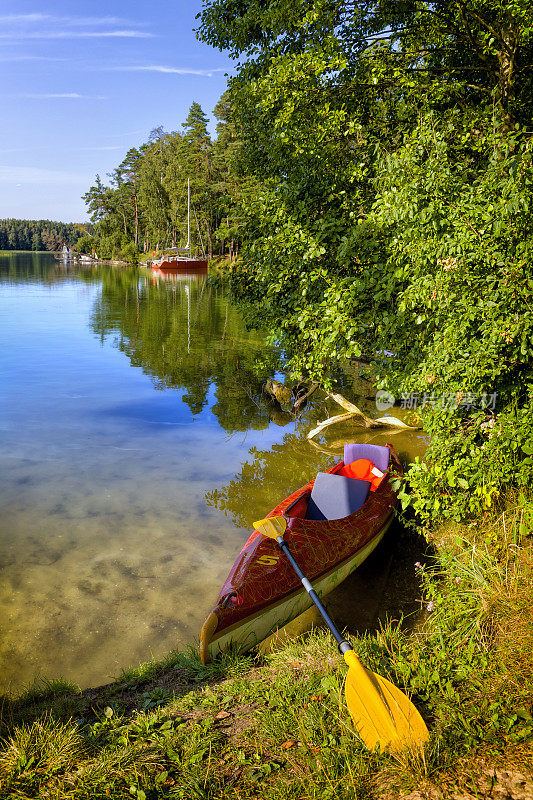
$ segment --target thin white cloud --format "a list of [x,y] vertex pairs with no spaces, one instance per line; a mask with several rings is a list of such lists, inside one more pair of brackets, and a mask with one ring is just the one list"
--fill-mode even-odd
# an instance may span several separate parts
[[69,93],[30,93],[18,95],[21,97],[32,99],[82,99],[83,96],[78,93],[73,92]]
[[82,184],[86,183],[88,179],[87,175],[63,171],[45,169],[37,167],[26,167],[4,166],[0,166],[0,183],[16,184],[49,185],[74,184]]
[[66,92],[64,93],[27,93],[16,95],[14,97],[29,99],[43,100],[56,99],[73,99],[96,100],[103,100],[108,99],[104,96],[94,96],[82,95],[76,92]]
[[111,25],[136,24],[124,18],[108,16],[106,17],[89,17],[61,16],[39,13],[29,13],[27,14],[18,14],[4,15],[0,16],[0,24],[21,24],[39,22],[48,22],[59,23],[78,26],[89,25]]
[[[73,152],[86,151],[107,151],[124,150],[124,145],[108,145],[106,146],[92,146],[82,147],[84,146],[68,148]],[[47,150],[50,148],[44,147],[37,146],[33,147],[7,148],[0,148],[0,154],[29,152],[33,152],[36,150]]]
[[225,72],[225,68],[201,69],[183,68],[173,67],[162,65],[140,65],[138,66],[118,66],[105,68],[106,70],[115,71],[138,72],[146,71],[147,72],[153,72],[169,74],[188,75],[193,75],[207,77],[211,77],[216,73]]
[[18,23],[35,22],[41,21],[45,20],[50,19],[50,15],[45,14],[41,13],[29,13],[27,14],[18,14],[4,15],[0,16],[0,24]]
[[130,29],[121,29],[123,30],[99,31],[50,30],[46,31],[24,32],[0,32],[0,39],[7,40],[16,40],[57,39],[112,38],[153,38],[153,34],[147,32]]
[[133,22],[124,18],[118,17],[59,17],[53,18],[58,22],[74,26],[93,25],[138,25],[138,23]]
[[0,63],[34,61],[60,62],[65,60],[64,58],[54,57],[37,56],[27,55],[8,55],[4,56],[0,56]]
[[112,16],[89,17],[79,16],[64,16],[42,13],[29,13],[27,14],[11,14],[0,16],[0,42],[12,41],[46,39],[50,40],[61,39],[130,38],[153,38],[153,34],[141,29],[144,25],[120,17]]

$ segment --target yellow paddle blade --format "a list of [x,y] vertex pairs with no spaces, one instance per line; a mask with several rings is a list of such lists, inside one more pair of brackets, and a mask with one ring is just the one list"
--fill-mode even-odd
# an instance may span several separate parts
[[410,750],[418,750],[429,738],[429,732],[421,716],[407,696],[389,681],[368,670],[362,665],[354,651],[350,650],[343,655],[349,667],[345,684],[345,694],[347,705],[356,729],[362,740],[369,749],[374,749],[379,745],[381,751],[388,749],[393,751]]
[[287,522],[285,518],[281,516],[273,516],[255,522],[253,523],[255,531],[257,530],[266,537],[275,539],[279,536],[283,537],[283,535],[287,527]]

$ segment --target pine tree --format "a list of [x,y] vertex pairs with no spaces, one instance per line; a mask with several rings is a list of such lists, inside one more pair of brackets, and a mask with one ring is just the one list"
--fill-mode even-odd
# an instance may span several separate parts
[[213,245],[212,236],[214,217],[214,200],[212,190],[212,155],[213,145],[207,127],[208,121],[199,103],[193,102],[190,108],[188,117],[183,125],[185,132],[184,137],[186,145],[186,164],[191,181],[192,189],[191,198],[195,208],[199,213],[199,221],[203,222],[207,238],[210,258],[213,254]]

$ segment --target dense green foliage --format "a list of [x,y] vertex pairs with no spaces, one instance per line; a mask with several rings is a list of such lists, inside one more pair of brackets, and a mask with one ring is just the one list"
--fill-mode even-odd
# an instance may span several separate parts
[[[416,408],[433,439],[426,460],[410,470],[411,497],[423,518],[458,517],[489,507],[509,484],[531,482],[533,421],[533,284],[531,273],[533,166],[531,155],[533,31],[533,10],[528,0],[437,0],[433,2],[306,0],[246,3],[241,0],[205,0],[198,36],[241,60],[230,88],[242,140],[239,168],[262,185],[242,204],[247,236],[242,262],[230,274],[232,292],[250,306],[254,320],[269,325],[288,350],[294,372],[328,381],[334,363],[362,352],[373,361],[380,385]],[[394,351],[394,358],[381,357],[383,350]]]
[[208,121],[200,105],[194,101],[181,131],[165,132],[161,126],[152,131],[147,142],[137,148],[130,149],[121,163],[110,175],[110,186],[105,185],[99,176],[84,197],[96,228],[94,236],[81,239],[77,246],[87,252],[96,251],[101,258],[118,257],[133,262],[138,252],[148,253],[167,248],[185,248],[187,244],[187,179],[191,180],[191,205],[190,224],[191,252],[235,256],[238,250],[239,216],[237,202],[241,191],[230,175],[230,169],[238,143],[235,127],[230,119],[230,102],[225,94],[213,111],[218,120],[216,141],[212,141],[207,127]]
[[41,251],[48,250],[53,251],[60,250],[63,245],[73,246],[82,234],[87,232],[91,226],[87,224],[54,222],[49,220],[33,220],[1,219],[0,224],[0,250],[26,250]]

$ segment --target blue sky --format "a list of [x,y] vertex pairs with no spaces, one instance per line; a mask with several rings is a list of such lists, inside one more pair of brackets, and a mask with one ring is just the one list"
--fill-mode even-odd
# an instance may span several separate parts
[[168,131],[179,130],[192,102],[198,100],[216,128],[212,110],[225,88],[226,76],[233,66],[228,56],[197,41],[193,29],[198,24],[194,19],[201,7],[201,0],[156,0],[133,3],[122,0],[93,0],[92,4],[59,0],[40,5],[33,2],[0,0],[0,99],[2,114],[0,130],[0,218],[11,217],[32,219],[45,218],[66,221],[86,221],[87,213],[81,195],[88,189],[98,172],[103,178],[118,165],[130,147],[142,145],[151,130],[161,124]]

